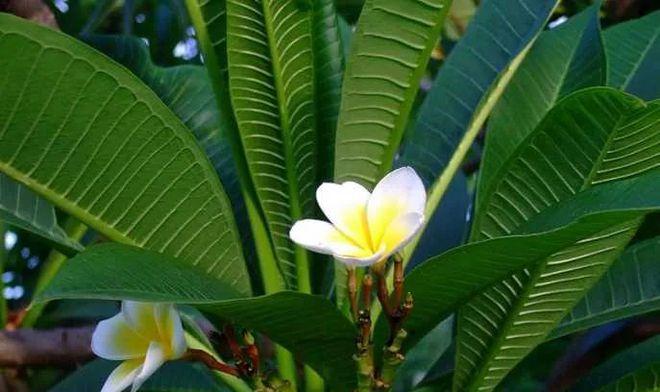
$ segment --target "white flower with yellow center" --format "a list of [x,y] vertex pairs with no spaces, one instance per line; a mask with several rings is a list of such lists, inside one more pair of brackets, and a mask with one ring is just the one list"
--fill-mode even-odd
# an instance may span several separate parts
[[124,361],[112,372],[102,388],[102,392],[120,392],[132,385],[131,391],[135,391],[166,361],[181,358],[187,349],[184,333],[179,314],[171,304],[157,304],[128,301],[123,301],[120,313],[109,319],[101,321],[97,326],[92,337],[92,350],[97,356],[111,360],[120,360]]
[[372,193],[356,182],[345,182],[341,184],[324,183],[317,190],[316,195],[319,206],[330,222],[307,219],[296,222],[290,232],[291,239],[303,247],[316,252],[329,254],[351,266],[367,266],[384,259],[396,252],[408,243],[423,225],[426,194],[422,181],[412,168],[404,167],[391,172],[376,185]]

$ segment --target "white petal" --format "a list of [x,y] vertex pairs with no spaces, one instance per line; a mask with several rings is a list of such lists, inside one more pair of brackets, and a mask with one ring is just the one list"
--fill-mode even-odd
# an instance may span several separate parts
[[296,222],[292,228],[289,235],[294,242],[308,249],[321,253],[332,255],[339,258],[363,258],[370,257],[374,254],[368,249],[364,249],[358,246],[336,229],[334,226],[327,222],[309,219]]
[[156,308],[156,315],[163,344],[168,344],[167,358],[171,360],[180,358],[185,352],[187,348],[183,326],[178,312],[173,304],[159,304]]
[[426,199],[426,192],[422,181],[413,169],[409,167],[404,167],[391,172],[382,179],[376,186],[368,203],[367,211],[368,223],[373,243],[376,248],[380,248],[381,242],[385,231],[391,223],[401,216],[412,212],[423,215],[425,209]]
[[338,256],[336,254],[335,258],[348,266],[361,267],[370,266],[383,259],[384,255],[384,251],[380,251],[376,253],[365,257],[359,258],[354,257]]
[[106,381],[103,386],[101,392],[121,392],[133,383],[138,374],[142,365],[142,359],[137,360],[130,360],[122,362],[117,368],[115,368]]
[[423,226],[424,219],[423,215],[415,212],[411,212],[400,216],[393,221],[386,229],[381,242],[381,246],[384,248],[384,257],[388,257],[405,246]]
[[341,232],[362,248],[370,248],[371,241],[369,235],[366,211],[370,194],[365,188],[358,184],[353,182],[346,182],[341,184],[327,183],[323,183],[317,190],[316,195],[319,206],[331,223]]
[[120,313],[111,318],[99,322],[93,334],[91,345],[92,350],[97,356],[111,360],[121,360],[140,357],[144,356],[150,342],[136,333],[127,322],[122,313]]
[[156,306],[159,304],[131,301],[122,301],[121,312],[131,327],[139,334],[149,341],[155,340],[159,340],[160,336],[157,322],[155,314]]
[[138,374],[135,378],[131,392],[137,391],[147,379],[155,373],[166,361],[165,351],[160,343],[156,342],[152,342],[149,347],[143,364]]

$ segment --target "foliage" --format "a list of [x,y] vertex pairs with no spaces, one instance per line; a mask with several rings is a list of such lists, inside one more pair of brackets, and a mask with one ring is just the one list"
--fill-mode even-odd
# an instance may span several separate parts
[[[167,364],[140,389],[148,391],[416,390],[488,391],[514,386],[516,389],[537,388],[548,380],[533,380],[542,371],[567,368],[582,355],[597,356],[599,364],[575,385],[576,390],[652,390],[658,387],[657,337],[606,349],[583,340],[606,341],[622,324],[650,323],[657,330],[658,305],[657,248],[660,246],[660,10],[620,22],[611,5],[556,0],[306,0],[67,1],[49,3],[62,32],[5,13],[0,14],[0,217],[12,243],[0,252],[3,271],[34,281],[22,302],[0,303],[2,320],[11,328],[85,325],[113,313],[113,300],[177,303],[191,349],[181,360]],[[288,235],[294,221],[321,217],[314,194],[321,183],[355,181],[370,191],[393,168],[410,166],[420,175],[426,187],[425,222],[421,232],[389,260],[356,269],[294,245]],[[65,371],[28,366],[35,390],[98,390],[115,364],[97,359],[54,382]],[[542,357],[549,347],[570,365],[529,359]]]

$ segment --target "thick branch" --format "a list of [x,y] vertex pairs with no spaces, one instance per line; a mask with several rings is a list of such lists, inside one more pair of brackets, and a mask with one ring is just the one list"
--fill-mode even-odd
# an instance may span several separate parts
[[48,330],[20,329],[13,331],[0,331],[0,367],[40,366],[49,365],[62,366],[86,361],[93,357],[90,344],[93,331],[93,327],[78,327],[76,328],[60,328]]

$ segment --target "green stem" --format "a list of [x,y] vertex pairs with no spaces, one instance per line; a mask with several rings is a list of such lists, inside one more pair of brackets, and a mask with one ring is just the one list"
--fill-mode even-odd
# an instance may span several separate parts
[[292,353],[280,345],[276,345],[275,349],[279,372],[282,378],[290,383],[292,390],[297,390],[297,373],[296,368],[295,359]]
[[394,381],[397,370],[404,361],[404,357],[401,351],[403,342],[407,335],[406,331],[404,329],[400,329],[396,334],[392,344],[383,348],[383,363],[381,375],[381,380],[389,389]]
[[[53,279],[61,267],[63,263],[67,260],[67,256],[53,249],[49,254],[44,264],[37,280],[33,295],[35,296],[41,293]],[[87,231],[87,226],[70,216],[64,224],[64,230],[69,238],[75,241],[80,241]],[[40,302],[29,307],[24,318],[21,323],[22,327],[32,327],[36,322],[42,313],[48,302]]]
[[355,359],[357,363],[357,372],[358,386],[357,391],[362,392],[372,392],[374,367],[373,358],[373,347],[370,343],[368,346],[362,348],[363,351],[357,354]]

